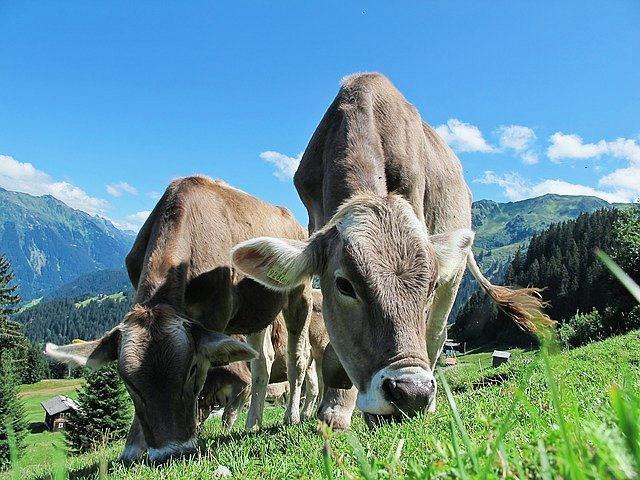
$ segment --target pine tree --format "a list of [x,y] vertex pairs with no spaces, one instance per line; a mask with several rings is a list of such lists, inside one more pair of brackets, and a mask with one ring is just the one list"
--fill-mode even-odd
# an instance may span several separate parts
[[14,276],[9,263],[4,256],[0,255],[0,354],[10,351],[15,362],[14,371],[19,378],[26,367],[26,355],[29,344],[23,332],[23,325],[10,319],[10,315],[14,314],[17,310],[17,306],[20,302],[20,296],[16,293],[18,285],[12,285]]
[[12,451],[18,457],[24,448],[24,440],[26,433],[25,410],[24,405],[19,398],[17,394],[17,390],[18,380],[13,367],[13,359],[10,352],[5,352],[0,355],[0,470],[8,468],[10,465]]
[[0,318],[8,318],[8,316],[16,312],[16,307],[20,301],[20,296],[16,293],[17,289],[16,285],[10,285],[14,279],[14,275],[7,259],[2,255],[0,255]]
[[131,405],[124,386],[117,371],[115,362],[93,372],[85,372],[86,383],[80,392],[78,398],[79,410],[71,415],[66,433],[67,443],[70,450],[75,453],[81,453],[93,450],[106,444],[120,439],[126,436],[131,416]]
[[21,382],[24,384],[32,384],[37,382],[50,376],[49,365],[44,355],[42,346],[31,342],[26,353],[26,368],[22,371]]

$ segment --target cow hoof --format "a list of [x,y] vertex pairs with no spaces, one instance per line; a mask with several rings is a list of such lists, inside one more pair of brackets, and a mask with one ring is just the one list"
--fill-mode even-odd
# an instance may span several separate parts
[[351,414],[342,411],[338,409],[331,408],[327,408],[323,410],[318,412],[317,418],[330,427],[335,431],[340,431],[349,429],[351,425]]
[[290,425],[299,424],[300,422],[300,417],[299,413],[295,414],[294,414],[287,412],[284,419],[285,424]]
[[248,417],[245,426],[245,430],[248,432],[254,432],[259,430],[260,428],[261,421],[259,419],[255,418]]

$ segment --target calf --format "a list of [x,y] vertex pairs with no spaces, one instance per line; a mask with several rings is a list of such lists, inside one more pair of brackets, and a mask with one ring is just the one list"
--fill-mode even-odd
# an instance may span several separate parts
[[[126,460],[135,459],[147,451],[151,461],[162,462],[173,456],[191,452],[196,448],[196,401],[210,367],[252,359],[253,389],[251,411],[247,427],[251,429],[260,423],[268,375],[268,359],[265,353],[264,331],[281,312],[288,330],[288,377],[291,392],[285,419],[289,424],[300,421],[299,405],[301,388],[308,361],[307,332],[311,306],[310,286],[302,284],[287,292],[266,288],[232,268],[229,252],[236,243],[258,236],[273,235],[285,238],[284,243],[305,241],[306,233],[287,209],[267,204],[222,182],[197,176],[176,180],[170,185],[141,229],[126,260],[129,276],[136,291],[133,307],[121,323],[98,340],[77,345],[58,346],[47,344],[46,353],[54,359],[95,368],[111,360],[117,360],[119,372],[133,400],[135,414],[122,457]],[[249,335],[247,344],[214,331]]]

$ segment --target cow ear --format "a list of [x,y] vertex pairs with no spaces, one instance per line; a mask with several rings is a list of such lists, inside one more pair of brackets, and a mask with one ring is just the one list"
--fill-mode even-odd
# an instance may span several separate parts
[[435,250],[438,263],[439,281],[443,283],[451,280],[465,263],[473,242],[475,234],[471,229],[461,229],[450,232],[431,236],[430,240]]
[[264,237],[260,237],[243,242],[235,246],[232,250],[232,261],[236,268],[249,277],[269,288],[283,291],[290,290],[310,280],[314,272],[313,247],[310,243],[287,239]]
[[221,333],[207,332],[198,340],[198,353],[210,362],[210,368],[223,366],[234,362],[243,361],[249,361],[258,357],[258,353],[247,344]]
[[74,366],[85,366],[95,370],[107,363],[117,359],[121,337],[121,330],[119,325],[100,338],[92,341],[85,341],[77,340],[70,344],[62,346],[58,346],[48,342],[45,347],[45,355],[55,361]]
[[322,369],[323,380],[326,385],[332,388],[343,389],[349,389],[354,385],[349,378],[331,344],[328,343],[323,354]]

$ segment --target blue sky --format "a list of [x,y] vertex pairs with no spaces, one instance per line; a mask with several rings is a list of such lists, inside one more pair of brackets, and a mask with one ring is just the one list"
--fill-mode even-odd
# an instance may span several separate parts
[[385,73],[459,154],[475,199],[515,200],[544,193],[592,193],[610,200],[632,200],[640,197],[640,2],[503,1],[489,2],[180,2],[160,6],[169,2],[31,2],[4,0],[0,5],[0,187],[36,194],[51,193],[72,206],[110,218],[122,227],[137,228],[171,178],[199,172],[217,177],[270,202],[288,206],[304,224],[307,217],[288,176],[346,74],[373,70]]

